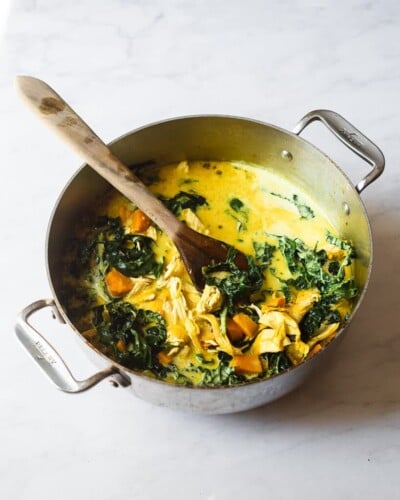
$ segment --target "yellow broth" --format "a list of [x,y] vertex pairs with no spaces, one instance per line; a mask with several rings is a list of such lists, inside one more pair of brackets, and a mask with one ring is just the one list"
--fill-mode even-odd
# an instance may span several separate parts
[[[246,295],[231,296],[230,271],[217,269],[208,274],[208,284],[202,295],[194,288],[173,243],[140,212],[135,205],[113,190],[97,207],[96,214],[108,217],[123,232],[115,237],[108,228],[104,234],[84,226],[78,227],[75,242],[66,260],[65,281],[65,304],[78,329],[97,347],[110,357],[130,368],[175,383],[202,385],[229,385],[274,375],[313,356],[334,338],[349,316],[356,291],[353,279],[356,262],[351,244],[341,239],[316,200],[270,170],[243,163],[193,161],[148,168],[141,173],[150,190],[168,204],[183,192],[199,203],[174,206],[177,216],[193,229],[221,240],[250,256],[262,279],[258,287]],[[149,243],[159,270],[142,274],[128,269],[115,256],[114,243],[122,234],[129,237],[124,247],[140,246],[143,237]],[[83,253],[85,265],[76,265]]]

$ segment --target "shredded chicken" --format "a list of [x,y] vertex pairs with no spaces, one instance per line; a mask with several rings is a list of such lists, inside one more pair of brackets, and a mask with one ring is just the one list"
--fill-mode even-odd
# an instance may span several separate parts
[[218,345],[222,351],[226,352],[232,355],[234,351],[233,347],[228,338],[226,334],[222,332],[220,326],[219,322],[215,316],[211,314],[202,314],[198,316],[198,323],[200,326],[200,331],[205,331],[213,334],[215,341]]
[[182,210],[181,215],[183,219],[190,228],[200,233],[207,235],[209,234],[209,230],[201,221],[197,216],[191,209],[187,208]]
[[321,332],[314,336],[308,343],[309,346],[312,347],[316,344],[322,341],[327,341],[333,337],[336,333],[340,325],[339,323],[333,323],[323,328]]
[[216,311],[220,309],[222,305],[224,297],[219,289],[215,286],[206,285],[201,296],[200,300],[197,305],[196,310],[197,313],[208,313]]
[[294,303],[288,304],[287,311],[294,320],[299,323],[308,311],[313,307],[314,303],[318,301],[320,297],[320,293],[315,289],[311,289],[307,290],[300,290],[296,295]]

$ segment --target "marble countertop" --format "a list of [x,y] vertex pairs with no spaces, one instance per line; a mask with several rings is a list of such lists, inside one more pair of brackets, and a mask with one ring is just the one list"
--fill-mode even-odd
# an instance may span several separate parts
[[[400,8],[398,1],[306,1],[172,0],[12,0],[7,17],[2,18],[0,100],[2,168],[0,205],[2,282],[1,302],[2,336],[0,375],[0,498],[36,500],[80,498],[191,499],[223,500],[240,498],[319,499],[400,498],[400,322],[399,318],[400,260],[400,170],[399,166]],[[361,194],[371,222],[374,245],[374,266],[368,292],[351,329],[332,360],[301,388],[273,404],[244,413],[221,416],[189,415],[150,405],[104,382],[82,395],[67,395],[55,389],[23,351],[13,332],[17,312],[33,301],[51,296],[45,268],[45,233],[51,211],[65,183],[82,162],[50,133],[22,106],[13,89],[13,77],[18,74],[30,74],[49,81],[107,141],[146,123],[180,115],[214,113],[256,118],[289,129],[310,109],[327,108],[339,112],[379,145],[388,161],[384,175]],[[34,324],[60,350],[78,379],[88,377],[95,369],[76,346],[67,327],[52,320],[47,310],[35,315]],[[340,164],[355,184],[370,168],[333,138],[320,124],[314,124],[303,134]]]

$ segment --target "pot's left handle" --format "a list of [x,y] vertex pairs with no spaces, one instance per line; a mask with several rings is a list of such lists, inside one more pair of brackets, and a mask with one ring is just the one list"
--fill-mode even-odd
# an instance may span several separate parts
[[84,391],[92,387],[109,376],[113,376],[113,385],[126,387],[131,384],[130,379],[120,371],[117,367],[113,366],[96,373],[87,379],[80,381],[75,379],[59,354],[29,322],[29,317],[35,312],[45,307],[51,307],[55,316],[62,320],[56,305],[52,299],[43,299],[35,302],[25,308],[18,316],[15,328],[16,334],[18,338],[28,352],[59,390],[69,393],[76,393]]

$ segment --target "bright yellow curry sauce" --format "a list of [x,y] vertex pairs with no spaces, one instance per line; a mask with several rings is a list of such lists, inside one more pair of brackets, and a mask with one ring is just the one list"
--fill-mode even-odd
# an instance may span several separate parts
[[[65,305],[77,328],[97,347],[110,357],[130,368],[175,383],[212,386],[237,384],[253,379],[270,377],[316,354],[334,337],[349,317],[357,291],[353,278],[356,257],[350,243],[341,239],[314,199],[268,169],[244,163],[187,161],[160,167],[149,167],[142,173],[147,186],[191,228],[225,242],[248,255],[252,273],[243,277],[231,262],[205,271],[207,286],[202,294],[195,289],[172,242],[133,204],[113,190],[96,209],[99,220],[78,228],[66,262],[65,281]],[[152,261],[146,262],[144,245],[152,256]]]

